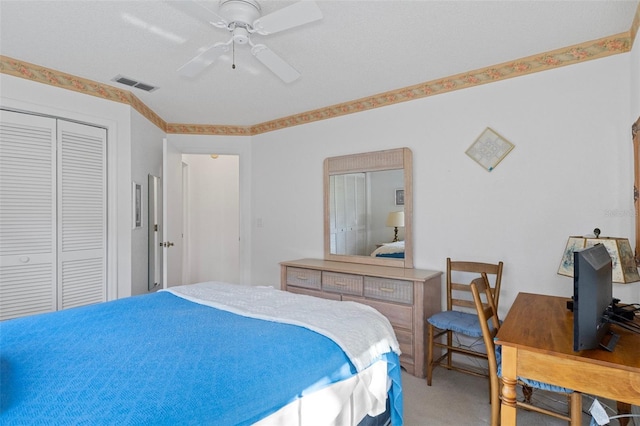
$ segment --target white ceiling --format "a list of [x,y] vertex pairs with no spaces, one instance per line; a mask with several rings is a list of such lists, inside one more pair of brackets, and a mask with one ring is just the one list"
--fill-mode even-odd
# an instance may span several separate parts
[[[317,2],[324,16],[323,20],[268,36],[253,35],[253,41],[266,44],[301,73],[303,77],[286,85],[249,54],[248,46],[236,47],[236,69],[232,71],[230,59],[224,56],[193,80],[180,77],[176,70],[199,52],[201,48],[229,38],[227,31],[216,28],[189,14],[174,1],[29,1],[0,0],[0,54],[85,78],[129,90],[168,123],[251,125],[388,91],[628,31],[631,27],[639,0],[568,1],[564,0],[441,1],[429,0],[321,0]],[[161,87],[150,93],[111,82],[119,74]],[[294,2],[264,0],[260,2],[263,16]],[[212,0],[212,8],[217,9],[218,1]]]

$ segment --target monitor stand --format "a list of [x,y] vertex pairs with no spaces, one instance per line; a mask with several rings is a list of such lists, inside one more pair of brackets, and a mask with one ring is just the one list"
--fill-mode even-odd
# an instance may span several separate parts
[[600,342],[600,347],[612,353],[620,337],[620,335],[612,332],[611,331],[607,331],[607,332],[603,337]]

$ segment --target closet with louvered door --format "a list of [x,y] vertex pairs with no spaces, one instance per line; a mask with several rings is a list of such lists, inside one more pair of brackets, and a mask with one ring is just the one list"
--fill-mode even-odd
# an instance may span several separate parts
[[0,320],[106,301],[106,130],[59,119],[0,110]]
[[366,223],[367,217],[366,177],[365,173],[350,173],[339,175],[332,175],[329,179],[330,193],[333,197],[329,214],[330,238],[330,250],[333,254],[356,255],[368,255],[367,244],[367,227]]

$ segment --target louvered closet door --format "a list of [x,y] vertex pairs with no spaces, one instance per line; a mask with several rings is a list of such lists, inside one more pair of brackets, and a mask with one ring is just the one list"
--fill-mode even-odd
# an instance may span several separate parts
[[31,314],[56,310],[56,242],[55,238],[56,210],[55,196],[56,190],[55,152],[56,146],[56,119],[0,111],[0,320]]
[[106,130],[99,128],[59,120],[58,125],[58,300],[58,310],[99,302],[106,300]]

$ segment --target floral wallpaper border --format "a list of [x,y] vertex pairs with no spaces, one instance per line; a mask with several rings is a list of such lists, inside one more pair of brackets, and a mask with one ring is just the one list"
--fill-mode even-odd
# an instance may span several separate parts
[[616,36],[609,37],[578,45],[468,72],[383,93],[360,99],[251,126],[251,134],[258,134],[306,123],[353,113],[453,91],[520,76],[608,56],[629,51],[631,47],[631,40],[628,33],[623,33]]
[[79,77],[59,71],[0,55],[0,73],[11,75],[46,84],[121,103],[128,104],[161,129],[166,130],[166,122],[139,99],[130,92],[125,90],[101,83]]
[[572,46],[448,77],[390,91],[351,101],[249,126],[167,123],[139,99],[129,91],[15,59],[0,55],[0,73],[6,74],[75,91],[113,101],[128,104],[166,133],[241,136],[250,136],[294,126],[368,110],[426,97],[547,70],[630,51],[640,25],[640,3],[631,28],[627,32]]

